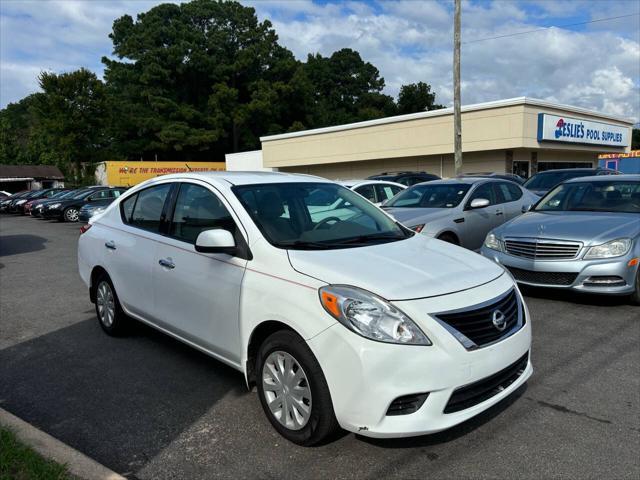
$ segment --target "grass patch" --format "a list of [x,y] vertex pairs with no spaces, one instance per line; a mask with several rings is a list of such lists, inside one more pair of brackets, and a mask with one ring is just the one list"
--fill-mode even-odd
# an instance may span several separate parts
[[0,426],[0,480],[65,480],[72,479],[65,466],[44,458],[18,440],[14,434],[10,431]]

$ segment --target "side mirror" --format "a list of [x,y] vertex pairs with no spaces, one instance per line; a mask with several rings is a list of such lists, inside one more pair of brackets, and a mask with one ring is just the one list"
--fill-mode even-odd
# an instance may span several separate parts
[[223,253],[232,255],[236,253],[236,244],[232,233],[229,231],[221,229],[213,229],[201,232],[196,239],[195,250],[202,253]]
[[471,209],[477,209],[484,208],[490,205],[490,201],[488,199],[482,198],[476,198],[471,201],[470,206]]
[[525,213],[531,210],[532,206],[533,205],[529,204],[527,205],[523,205],[520,212]]

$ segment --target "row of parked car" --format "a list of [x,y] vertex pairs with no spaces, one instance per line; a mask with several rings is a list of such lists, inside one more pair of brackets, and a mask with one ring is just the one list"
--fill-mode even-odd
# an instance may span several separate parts
[[34,217],[70,222],[75,222],[79,221],[88,222],[92,216],[102,211],[122,193],[127,189],[119,187],[93,186],[75,189],[63,188],[52,188],[28,191],[23,191],[4,197],[0,199],[0,212],[27,215]]
[[270,172],[219,172],[175,174],[152,179],[129,190],[111,207],[82,228],[78,243],[78,267],[103,330],[111,336],[123,333],[132,319],[144,322],[243,372],[248,386],[254,385],[266,416],[277,431],[292,442],[307,446],[327,440],[339,427],[371,437],[400,437],[441,431],[477,415],[517,390],[531,374],[531,317],[516,282],[628,296],[639,301],[640,224],[640,176],[610,175],[595,169],[589,175],[565,180],[541,197],[511,179],[488,173],[449,179],[421,178],[414,172],[337,183],[311,176]]

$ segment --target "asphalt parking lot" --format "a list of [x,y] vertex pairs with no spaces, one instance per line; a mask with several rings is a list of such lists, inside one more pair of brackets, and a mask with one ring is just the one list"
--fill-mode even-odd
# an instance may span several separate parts
[[534,376],[517,394],[471,421],[438,435],[383,441],[346,434],[322,447],[304,448],[288,443],[274,431],[262,411],[255,393],[246,391],[242,374],[145,326],[138,326],[127,338],[113,339],[102,333],[76,267],[76,243],[79,225],[3,215],[0,219],[0,406],[114,470],[131,478],[440,478],[640,478],[640,308],[628,305],[623,299],[581,297],[537,290],[525,291],[532,316]]

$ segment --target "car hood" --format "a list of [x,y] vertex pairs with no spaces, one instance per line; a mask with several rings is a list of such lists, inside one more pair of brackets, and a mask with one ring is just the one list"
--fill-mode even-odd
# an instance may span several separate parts
[[415,235],[409,239],[366,247],[332,250],[289,250],[288,254],[292,267],[299,272],[330,284],[338,284],[355,286],[372,292],[388,300],[403,300],[438,296],[468,289],[487,283],[501,276],[504,272],[502,268],[489,260],[466,249],[421,235]]
[[632,213],[594,212],[528,212],[497,228],[494,232],[502,237],[527,237],[553,239],[572,241],[580,241],[587,245],[596,245],[611,240],[624,237],[637,237],[640,233],[640,215]]
[[420,222],[425,223],[430,222],[450,216],[455,209],[453,208],[399,208],[390,207],[383,210],[387,213],[406,226],[411,227]]

